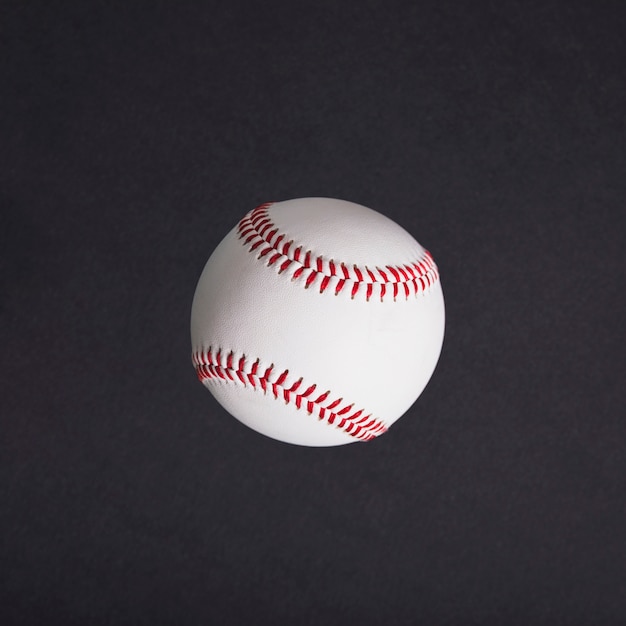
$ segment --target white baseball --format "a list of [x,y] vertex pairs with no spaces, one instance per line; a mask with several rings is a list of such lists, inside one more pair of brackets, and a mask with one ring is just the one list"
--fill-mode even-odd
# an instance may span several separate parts
[[444,301],[437,268],[430,254],[399,225],[377,212],[355,203],[327,198],[304,198],[262,205],[247,214],[216,248],[202,272],[194,297],[191,317],[192,359],[200,380],[228,412],[252,429],[277,440],[307,446],[332,446],[367,440],[383,433],[410,408],[428,383],[440,355],[444,332]]

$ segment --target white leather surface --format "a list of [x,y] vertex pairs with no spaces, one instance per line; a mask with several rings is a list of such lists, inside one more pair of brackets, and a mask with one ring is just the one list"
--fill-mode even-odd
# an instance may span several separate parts
[[[351,298],[348,288],[335,295],[334,290],[305,289],[302,280],[292,280],[290,270],[279,275],[277,265],[270,266],[242,244],[235,227],[213,252],[199,280],[192,308],[191,329],[193,352],[233,352],[236,360],[245,354],[247,363],[258,358],[261,371],[273,364],[275,373],[290,370],[286,386],[302,377],[307,384],[316,384],[319,392],[329,390],[333,398],[340,398],[391,425],[412,405],[430,379],[441,351],[444,329],[444,304],[440,282],[407,300]],[[348,202],[325,199],[301,199],[271,205],[268,212],[277,227],[305,249],[335,260],[372,266],[409,263],[423,250],[405,230],[381,214]],[[236,382],[210,381],[204,382],[220,403],[239,420],[267,436],[302,445],[339,445],[355,441],[353,437],[282,400]]]
[[350,266],[354,264],[372,266],[400,265],[415,257],[422,251],[421,247],[407,231],[385,216],[364,206],[341,200],[322,198],[307,198],[285,201],[272,205],[270,211],[274,222],[280,225],[281,231],[286,233],[286,238],[294,240],[294,247],[302,246],[304,250],[311,250],[315,256],[320,255],[327,259],[332,259]]

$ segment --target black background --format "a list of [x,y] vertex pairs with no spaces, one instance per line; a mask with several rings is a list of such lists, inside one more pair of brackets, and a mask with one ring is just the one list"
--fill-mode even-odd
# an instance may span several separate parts
[[[0,406],[1,410],[0,624],[626,624],[626,480],[624,408],[624,204],[626,200],[626,48],[621,4],[602,2],[319,2],[78,3],[3,2],[1,12]],[[227,415],[197,381],[190,362],[189,311],[196,282],[210,252],[244,213],[263,201],[327,195],[365,204],[393,218],[432,251],[441,272],[447,308],[446,342],[435,376],[416,404],[387,434],[371,443],[326,449],[293,447],[260,436]]]

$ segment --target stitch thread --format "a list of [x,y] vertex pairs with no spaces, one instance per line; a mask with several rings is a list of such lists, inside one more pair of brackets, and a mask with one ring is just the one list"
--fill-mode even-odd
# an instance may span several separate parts
[[422,293],[438,281],[438,270],[430,253],[425,250],[422,257],[412,262],[397,266],[387,265],[383,268],[353,265],[351,268],[342,262],[337,263],[333,258],[327,261],[321,256],[314,257],[310,249],[303,252],[301,245],[291,252],[292,240],[282,243],[286,236],[272,221],[268,209],[274,203],[265,203],[250,211],[238,224],[239,237],[244,245],[249,246],[249,253],[259,249],[257,259],[267,259],[268,268],[277,264],[279,275],[286,271],[294,264],[294,268],[291,276],[292,282],[303,278],[304,288],[309,289],[316,281],[318,275],[322,277],[318,287],[320,293],[324,293],[333,283],[335,296],[340,294],[344,288],[349,288],[351,300],[364,291],[367,302],[377,294],[381,300],[392,297],[395,301],[399,295],[405,298]]
[[232,351],[224,357],[220,348],[214,355],[214,350],[211,346],[206,352],[197,351],[192,354],[192,361],[200,381],[215,379],[237,383],[238,381],[244,386],[249,386],[256,390],[260,388],[264,393],[271,392],[275,399],[282,398],[286,404],[293,403],[299,411],[304,407],[310,415],[317,414],[318,419],[336,427],[355,438],[364,441],[370,440],[386,432],[387,428],[383,422],[365,413],[364,408],[354,411],[354,403],[347,403],[342,406],[344,399],[340,397],[328,402],[331,393],[329,389],[316,396],[317,384],[310,385],[303,391],[299,391],[304,381],[301,377],[288,387],[289,369],[284,370],[277,376],[273,375],[274,364],[270,365],[262,374],[259,373],[260,359],[255,359],[249,367],[250,360],[244,354],[238,359],[235,367],[235,357]]

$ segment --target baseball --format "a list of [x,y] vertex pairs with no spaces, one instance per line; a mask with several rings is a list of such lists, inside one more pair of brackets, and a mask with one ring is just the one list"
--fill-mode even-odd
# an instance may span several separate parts
[[269,437],[289,443],[308,446],[334,446],[372,439],[383,433],[408,410],[425,388],[436,366],[443,342],[445,318],[443,294],[437,268],[430,254],[402,227],[374,210],[347,201],[325,198],[303,198],[261,205],[244,216],[212,253],[200,277],[192,304],[191,322],[192,360],[199,379],[229,413],[249,427]]

